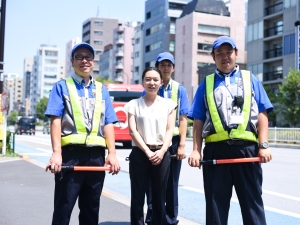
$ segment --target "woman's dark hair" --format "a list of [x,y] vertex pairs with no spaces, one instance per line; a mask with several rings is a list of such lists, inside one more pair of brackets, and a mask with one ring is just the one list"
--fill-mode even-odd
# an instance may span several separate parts
[[155,67],[149,67],[145,69],[142,74],[142,80],[144,80],[145,75],[148,71],[152,71],[152,70],[157,72],[158,73],[159,73],[161,79],[162,79],[162,75],[160,71],[161,70],[159,70]]

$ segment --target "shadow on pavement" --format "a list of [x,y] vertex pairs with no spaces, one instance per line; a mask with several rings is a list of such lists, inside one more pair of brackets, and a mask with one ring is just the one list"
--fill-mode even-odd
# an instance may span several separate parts
[[113,222],[109,221],[107,222],[102,222],[98,224],[100,225],[130,225],[130,222]]

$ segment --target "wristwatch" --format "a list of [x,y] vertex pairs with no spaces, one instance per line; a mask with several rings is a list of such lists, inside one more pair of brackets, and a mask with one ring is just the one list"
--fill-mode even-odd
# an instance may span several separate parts
[[269,147],[269,143],[267,142],[263,142],[259,144],[259,148],[262,148],[267,149]]

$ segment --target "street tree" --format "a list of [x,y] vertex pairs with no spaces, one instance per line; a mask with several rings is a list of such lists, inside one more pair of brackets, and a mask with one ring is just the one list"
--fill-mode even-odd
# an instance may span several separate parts
[[48,98],[47,97],[43,97],[36,105],[35,112],[36,110],[36,117],[44,121],[47,121],[48,119],[48,117],[44,116],[44,112],[45,113],[48,102]]
[[299,71],[295,69],[290,69],[288,74],[286,77],[285,81],[280,85],[279,86],[280,93],[276,95],[278,102],[280,103],[279,110],[284,119],[292,126],[295,127],[300,121],[300,71]]
[[277,108],[278,102],[276,98],[276,94],[273,91],[271,85],[264,85],[264,88],[274,108],[274,110],[272,112],[268,113],[268,119],[271,123],[272,121],[272,126],[276,126],[276,117],[278,112]]
[[11,112],[8,117],[7,123],[9,124],[7,125],[14,125],[17,119],[18,113],[18,112],[14,110],[12,111]]
[[112,79],[107,79],[103,77],[99,77],[95,79],[97,80],[95,81],[101,82],[103,84],[114,83]]

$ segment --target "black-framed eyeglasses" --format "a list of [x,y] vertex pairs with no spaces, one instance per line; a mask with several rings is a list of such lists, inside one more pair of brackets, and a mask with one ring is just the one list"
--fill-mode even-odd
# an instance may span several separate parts
[[75,59],[81,61],[84,59],[86,59],[88,61],[92,61],[94,58],[94,56],[90,55],[82,56],[84,55],[77,55],[73,57]]

